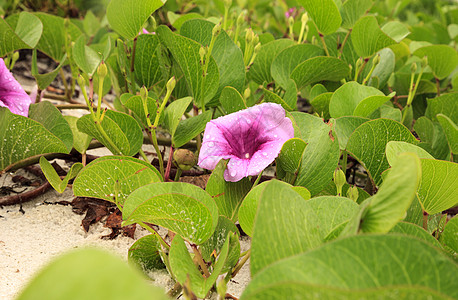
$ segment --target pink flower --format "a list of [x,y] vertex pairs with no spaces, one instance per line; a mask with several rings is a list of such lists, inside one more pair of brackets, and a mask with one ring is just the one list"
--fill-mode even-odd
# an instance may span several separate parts
[[294,17],[296,14],[296,9],[294,8],[289,8],[288,11],[285,12],[285,16],[287,19],[292,16]]
[[29,107],[32,102],[28,94],[24,91],[19,83],[15,79],[11,73],[6,66],[4,60],[0,57],[0,106],[8,108],[12,113],[20,115],[27,117],[28,115]]
[[226,181],[236,182],[245,177],[258,174],[275,160],[279,153],[284,142],[294,137],[294,131],[291,120],[285,116],[285,111],[279,104],[269,103],[264,103],[259,105],[218,118],[207,123],[198,162],[199,166],[206,169],[213,170],[221,159],[230,159],[228,163],[224,176]]

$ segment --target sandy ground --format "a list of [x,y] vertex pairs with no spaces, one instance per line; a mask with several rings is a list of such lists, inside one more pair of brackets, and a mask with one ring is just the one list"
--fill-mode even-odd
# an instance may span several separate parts
[[[135,240],[123,236],[119,236],[113,240],[102,240],[100,237],[108,234],[112,231],[99,223],[91,226],[89,232],[85,233],[81,225],[83,216],[73,213],[71,207],[51,203],[65,200],[70,202],[73,198],[72,191],[68,188],[62,195],[53,190],[51,190],[22,206],[24,213],[20,212],[20,205],[0,207],[0,299],[5,300],[14,299],[23,286],[29,281],[34,274],[55,257],[71,249],[87,246],[95,246],[111,252],[126,260],[128,250]],[[248,264],[243,267],[241,271],[228,285],[228,292],[238,297],[250,279]],[[167,289],[173,286],[173,282],[165,271],[149,275],[154,279],[156,284],[162,286]],[[134,237],[137,239],[149,233],[138,226]],[[241,238],[242,252],[250,247],[250,240]],[[8,175],[4,175],[0,180],[0,187],[9,183]]]

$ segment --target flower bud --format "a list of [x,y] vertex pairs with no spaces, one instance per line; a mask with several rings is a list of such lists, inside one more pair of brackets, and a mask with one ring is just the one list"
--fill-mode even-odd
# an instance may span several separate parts
[[225,8],[229,9],[230,8],[232,4],[232,0],[223,0]]
[[421,67],[424,68],[428,65],[428,60],[427,56],[424,56],[422,59],[421,63]]
[[379,64],[381,59],[380,54],[377,54],[372,61],[372,64],[374,67],[378,65]]
[[248,99],[251,95],[251,90],[249,87],[245,89],[244,94],[244,99]]
[[294,23],[294,17],[290,16],[288,19],[289,26],[292,27],[293,27]]
[[196,158],[193,152],[190,151],[186,149],[178,149],[174,151],[173,158],[176,165],[182,170],[190,170],[196,163]]
[[351,186],[347,191],[346,196],[352,200],[356,202],[359,196],[358,188],[355,186]]
[[205,63],[205,58],[207,51],[206,47],[202,46],[201,46],[199,50],[200,60],[201,64],[204,65]]
[[336,168],[333,175],[333,180],[336,186],[337,190],[337,194],[339,197],[342,193],[342,188],[346,182],[346,177],[344,173],[340,168]]
[[237,25],[238,27],[242,26],[244,21],[245,15],[245,10],[243,10],[242,13],[240,13],[237,19]]
[[145,86],[142,86],[141,90],[140,88],[140,94],[142,101],[146,101],[146,100],[148,96],[148,91],[146,87]]
[[411,67],[411,71],[412,73],[416,73],[417,69],[417,64],[416,63],[412,63]]
[[246,37],[245,35],[246,42],[247,44],[251,43],[253,36],[253,32],[251,28],[248,28],[246,31]]
[[218,36],[221,31],[221,26],[222,28],[221,22],[219,22],[213,27],[212,32],[212,36],[214,37]]
[[97,74],[101,80],[103,78],[107,75],[108,71],[106,65],[103,60],[102,60],[100,64],[97,69]]
[[305,24],[306,23],[308,22],[308,15],[306,11],[302,16],[301,18],[301,22]]
[[356,67],[355,65],[356,68],[356,70],[358,73],[360,69],[363,64],[363,58],[361,57],[359,58],[358,59],[356,63]]
[[167,90],[171,92],[175,88],[176,84],[176,81],[174,76],[173,75],[167,83],[166,86]]

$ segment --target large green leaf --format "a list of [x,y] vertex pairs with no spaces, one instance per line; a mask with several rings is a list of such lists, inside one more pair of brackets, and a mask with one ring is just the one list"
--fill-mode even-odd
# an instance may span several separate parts
[[254,61],[249,70],[248,74],[248,78],[260,85],[262,85],[264,82],[269,83],[273,80],[271,73],[271,67],[272,63],[277,55],[285,49],[295,44],[291,39],[279,39],[270,42],[266,44],[262,45]]
[[218,223],[218,208],[214,201],[208,193],[196,186],[187,183],[171,182],[165,183],[156,183],[145,185],[137,189],[130,194],[124,204],[123,213],[124,224],[127,225],[139,222],[147,222],[159,225],[175,232],[185,239],[192,243],[201,244],[207,240],[213,233]]
[[450,148],[447,142],[445,134],[441,126],[438,122],[433,122],[426,117],[422,116],[416,120],[414,125],[414,129],[420,138],[421,142],[419,146],[423,148],[427,151],[437,159],[442,159],[442,160],[450,158]]
[[128,39],[132,39],[139,34],[144,24],[151,14],[163,5],[163,1],[159,0],[112,0],[107,7],[107,14],[106,12],[107,19],[111,27],[122,36]]
[[310,84],[325,80],[334,81],[339,81],[344,78],[349,74],[350,70],[347,64],[343,61],[334,57],[317,56],[319,57],[314,57],[307,60],[298,65],[291,73],[290,76],[296,83],[298,89],[301,89]]
[[245,100],[241,95],[235,88],[229,86],[224,88],[223,89],[221,93],[220,100],[221,105],[227,114],[229,114],[247,108],[247,105]]
[[165,79],[168,74],[164,67],[164,59],[162,56],[161,44],[157,35],[149,34],[141,34],[137,39],[134,67],[135,79],[140,86],[145,86],[149,88],[158,82]]
[[339,145],[341,150],[345,150],[347,145],[348,140],[351,135],[357,127],[366,122],[370,119],[360,117],[352,116],[346,116],[335,119],[335,131],[338,137]]
[[432,45],[417,49],[413,54],[421,58],[426,56],[428,60],[428,64],[431,68],[435,77],[439,79],[443,79],[452,73],[452,72],[458,64],[458,55],[456,49],[453,48],[447,45]]
[[29,157],[45,153],[69,153],[66,145],[59,137],[52,133],[40,123],[32,119],[11,113],[8,108],[0,107],[0,170],[4,170],[8,166],[18,162]]
[[373,0],[346,0],[342,5],[340,11],[342,18],[342,27],[348,29],[352,28],[357,21],[368,11],[373,4]]
[[401,42],[404,38],[410,34],[410,32],[408,28],[402,23],[398,21],[389,21],[382,26],[381,30],[397,43]]
[[436,238],[435,238],[429,233],[421,227],[417,225],[411,223],[403,222],[398,222],[390,231],[390,233],[400,233],[419,238],[419,239],[423,240],[433,246],[438,247],[436,248],[441,248],[441,245]]
[[246,177],[237,182],[231,182],[224,180],[223,176],[227,165],[227,160],[221,160],[214,169],[207,183],[206,190],[212,197],[218,206],[219,214],[225,216],[229,219],[235,222],[238,218],[238,213],[239,207],[246,194],[251,190],[251,183]]
[[338,141],[332,134],[332,127],[324,123],[322,119],[311,115],[299,112],[292,112],[291,116],[295,130],[295,137],[300,138],[306,142],[307,146],[302,156],[301,166],[296,179],[295,185],[304,186],[314,195],[323,190],[331,180],[333,172],[337,166],[340,155],[339,145]]
[[174,33],[167,26],[159,26],[156,31],[160,40],[169,50],[182,71],[190,94],[194,97],[194,101],[201,106],[203,98],[205,103],[209,102],[215,95],[218,90],[220,77],[217,64],[214,58],[210,57],[208,64],[207,74],[203,78],[203,65],[199,53],[201,46],[200,44],[190,39]]
[[392,234],[388,235],[365,235],[353,236],[328,243],[317,249],[279,261],[264,270],[254,277],[242,294],[241,300],[252,299],[277,299],[275,295],[282,299],[302,299],[306,298],[335,299],[420,299],[428,296],[439,299],[452,299],[458,297],[456,286],[458,279],[458,266],[440,250],[416,238],[399,235]]
[[339,10],[336,4],[333,0],[298,0],[299,4],[303,6],[314,22],[319,32],[324,35],[328,35],[336,31],[340,27],[342,20]]
[[444,94],[439,97],[427,99],[427,108],[425,112],[425,116],[429,118],[429,119],[433,121],[437,121],[437,114],[442,114],[448,117],[452,121],[456,124],[458,123],[458,106],[456,105],[458,102],[458,93],[447,93],[449,94]]
[[1,44],[0,45],[0,56],[2,57],[6,55],[7,54],[19,49],[28,49],[33,48],[30,46],[22,40],[21,39],[13,30],[7,22],[2,18],[0,18],[0,31],[2,32],[3,40]]
[[439,122],[443,129],[444,133],[446,137],[452,153],[458,153],[458,127],[451,119],[446,116],[442,114],[439,114],[436,116]]
[[19,17],[15,28],[15,32],[20,39],[32,48],[36,48],[35,47],[40,39],[41,35],[43,31],[43,25],[38,17],[30,13],[24,11],[19,14]]
[[367,117],[378,108],[390,99],[393,95],[386,96],[379,90],[375,88],[362,85],[354,81],[352,81],[343,85],[335,91],[331,98],[329,106],[329,110],[331,117],[336,118],[347,116],[352,116]]
[[380,50],[386,47],[396,43],[396,42],[380,29],[377,20],[374,16],[366,16],[362,18],[354,25],[352,33],[352,42],[355,49],[358,55],[365,58],[369,57],[373,55]]
[[304,61],[313,57],[323,55],[323,50],[319,47],[314,45],[308,44],[300,44],[298,45],[294,45],[287,48],[282,51],[276,56],[272,62],[270,71],[273,78],[277,84],[286,89],[289,78],[290,80],[290,75],[294,68]]
[[95,249],[78,249],[78,250],[68,253],[54,260],[38,273],[19,295],[17,299],[21,300],[44,299],[54,300],[65,299],[73,300],[84,299],[106,299],[119,300],[123,299],[144,300],[149,299],[164,300],[169,299],[160,288],[151,285],[145,281],[143,276],[138,271],[131,268],[119,258],[108,252]]
[[420,158],[429,158],[434,159],[427,151],[422,148],[418,146],[413,144],[400,141],[391,141],[386,144],[386,155],[388,163],[392,166],[392,165],[396,163],[399,154],[407,152],[414,153]]
[[[242,93],[243,91],[245,80],[245,67],[242,53],[239,47],[235,45],[233,41],[225,31],[221,31],[216,39],[211,53],[218,67],[219,75],[219,85],[218,90],[215,96],[219,98],[223,89],[228,86],[235,88],[238,92]],[[200,19],[193,19],[185,22],[180,29],[180,34],[184,36],[192,39],[204,46],[206,46],[210,44],[213,29],[215,24],[209,21]]]
[[458,164],[452,162],[430,159],[421,159],[422,174],[421,183],[418,192],[419,200],[424,210],[429,214],[434,214],[450,208],[458,204]]
[[377,186],[381,184],[382,180],[381,173],[386,170],[389,166],[385,153],[386,144],[390,141],[403,141],[409,143],[416,144],[417,140],[407,128],[400,123],[396,121],[388,119],[378,119],[366,122],[359,126],[351,135],[348,141],[346,150],[363,165],[368,172],[373,181]]
[[447,247],[451,249],[455,252],[455,256],[457,252],[458,254],[458,239],[456,238],[458,231],[458,217],[456,216],[454,217],[448,221],[445,227],[440,239],[441,243],[443,243],[445,247]]
[[120,203],[122,205],[130,193],[136,189],[147,184],[162,181],[161,175],[153,166],[146,162],[138,159],[127,156],[105,156],[97,159],[86,166],[78,175],[73,184],[73,192],[75,196],[86,197],[92,197]]

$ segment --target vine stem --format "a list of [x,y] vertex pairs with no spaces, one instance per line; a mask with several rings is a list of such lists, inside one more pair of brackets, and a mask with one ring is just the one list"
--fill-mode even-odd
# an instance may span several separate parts
[[323,45],[324,50],[327,56],[330,56],[330,54],[328,50],[324,39],[324,35],[321,33],[319,33],[319,36],[321,41]]
[[159,234],[159,233],[154,230],[154,229],[142,222],[138,222],[138,224],[147,230],[154,235],[156,235],[158,237],[159,241],[163,247],[169,251],[170,249],[170,245],[168,245],[165,241]]
[[171,145],[170,149],[169,156],[167,163],[166,170],[165,169],[164,181],[167,182],[169,178],[170,174],[171,166],[173,158],[173,148]]
[[191,247],[194,253],[198,263],[202,270],[206,278],[210,277],[210,274],[206,265],[200,252],[195,244],[191,244]]

